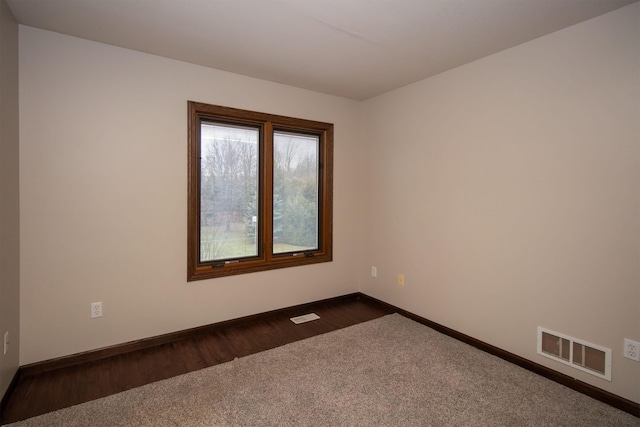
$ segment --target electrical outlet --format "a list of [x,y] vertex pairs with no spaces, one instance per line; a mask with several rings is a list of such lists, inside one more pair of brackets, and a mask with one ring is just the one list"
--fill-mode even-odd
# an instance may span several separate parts
[[629,339],[624,339],[624,357],[637,361],[640,361],[640,343]]
[[405,279],[404,274],[398,274],[397,281],[398,285],[401,286],[405,286]]
[[377,277],[377,268],[374,266],[372,266],[371,269],[371,276],[373,277]]
[[8,351],[9,337],[9,331],[5,332],[3,341],[4,343],[3,355],[6,355]]
[[94,302],[96,303],[91,303],[91,318],[103,317],[102,316],[102,302]]

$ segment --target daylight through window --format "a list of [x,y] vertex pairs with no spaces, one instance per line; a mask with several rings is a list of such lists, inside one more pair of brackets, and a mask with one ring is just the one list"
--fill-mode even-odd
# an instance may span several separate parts
[[333,125],[324,123],[197,103],[189,101],[188,271],[188,281],[321,262],[332,261],[332,179]]

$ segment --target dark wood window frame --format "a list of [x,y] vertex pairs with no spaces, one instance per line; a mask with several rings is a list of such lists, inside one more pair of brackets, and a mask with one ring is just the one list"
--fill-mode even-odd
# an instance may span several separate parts
[[[188,223],[187,280],[191,281],[332,261],[333,151],[333,124],[232,108],[188,101]],[[219,262],[212,261],[202,262],[200,256],[200,129],[202,122],[221,123],[255,126],[261,129],[258,170],[259,178],[259,214],[258,256],[249,258]],[[287,131],[311,134],[319,136],[319,162],[318,191],[319,207],[318,230],[318,249],[301,253],[274,254],[272,237],[273,139],[273,131]]]

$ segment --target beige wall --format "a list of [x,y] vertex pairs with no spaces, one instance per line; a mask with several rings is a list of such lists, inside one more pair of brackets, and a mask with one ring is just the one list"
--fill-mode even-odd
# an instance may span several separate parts
[[[365,265],[361,269],[363,292],[469,335],[632,400],[640,403],[640,364],[622,357],[624,337],[640,341],[640,34],[639,3],[630,6],[370,100],[365,102],[368,191]],[[538,325],[613,349],[612,383],[536,355],[536,329]],[[395,284],[397,272],[406,274],[406,286],[402,289]],[[369,273],[370,266],[377,265],[378,277],[374,279]]]
[[[360,195],[358,102],[328,96],[27,27],[20,26],[21,201],[22,249],[21,322],[22,338],[20,364],[24,364],[316,300],[358,291],[358,269],[353,257],[360,249],[360,204],[352,202]],[[334,262],[196,282],[186,283],[187,100],[197,101],[335,123]],[[90,302],[103,301],[103,318],[90,319]]]
[[[19,251],[19,181],[18,162],[19,145],[18,112],[18,27],[10,10],[4,0],[0,0],[0,170],[0,397],[3,396],[17,370],[19,361],[19,281]],[[3,341],[5,332],[9,332],[9,345],[7,355],[3,354]]]

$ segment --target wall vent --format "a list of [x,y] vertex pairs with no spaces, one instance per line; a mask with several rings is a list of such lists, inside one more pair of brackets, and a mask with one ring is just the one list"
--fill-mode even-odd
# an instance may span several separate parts
[[611,381],[611,358],[612,350],[596,345],[562,334],[540,327],[538,327],[537,349],[537,353],[543,356],[553,359],[562,363],[604,379]]

